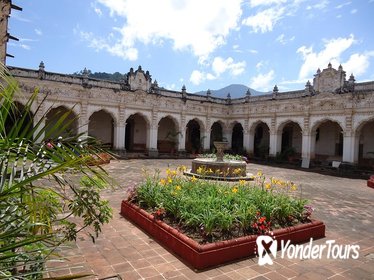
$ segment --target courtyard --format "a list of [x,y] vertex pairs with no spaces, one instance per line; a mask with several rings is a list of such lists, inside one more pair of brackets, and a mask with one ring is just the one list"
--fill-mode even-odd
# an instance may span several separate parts
[[372,212],[374,204],[374,190],[366,186],[366,181],[361,179],[349,179],[319,174],[305,171],[266,166],[251,163],[247,165],[247,172],[255,173],[260,170],[268,177],[275,177],[293,181],[302,188],[302,196],[307,198],[315,209],[312,217],[323,221],[326,225],[326,238],[315,241],[314,244],[324,244],[328,240],[334,240],[338,245],[358,244],[360,247],[358,259],[333,260],[324,256],[320,259],[312,260],[301,260],[282,258],[274,259],[274,265],[259,266],[257,257],[245,259],[208,270],[196,272],[185,264],[142,231],[119,215],[121,201],[126,197],[126,189],[141,182],[144,168],[150,171],[157,169],[164,171],[167,167],[174,168],[181,165],[190,166],[192,160],[152,159],[134,159],[130,160],[114,160],[104,168],[116,182],[115,188],[106,190],[103,194],[103,198],[108,199],[113,209],[113,218],[109,224],[104,226],[102,233],[94,245],[89,237],[82,234],[78,237],[77,242],[69,244],[68,248],[62,250],[61,254],[68,258],[67,262],[54,264],[62,269],[55,272],[53,276],[85,272],[94,274],[90,279],[116,278],[127,279],[271,279],[374,279],[374,217]]

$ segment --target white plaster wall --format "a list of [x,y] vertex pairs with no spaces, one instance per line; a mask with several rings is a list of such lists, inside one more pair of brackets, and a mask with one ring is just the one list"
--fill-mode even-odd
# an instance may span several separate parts
[[360,139],[360,144],[363,144],[363,158],[374,158],[374,121],[371,121],[363,126]]
[[134,139],[134,144],[146,144],[147,138],[147,128],[146,123],[143,117],[139,116],[140,115],[135,115],[134,118],[134,136],[133,141]]
[[113,144],[113,119],[110,114],[106,113],[106,112],[101,110],[92,114],[89,119],[88,131],[88,135],[92,136],[98,139],[101,143],[106,144]]
[[175,126],[174,121],[169,118],[164,118],[159,122],[158,131],[158,140],[171,140],[170,138],[166,139],[166,138],[170,132],[171,133],[170,137],[173,137],[176,132],[177,132]]
[[330,122],[325,122],[327,123],[322,123],[319,127],[319,139],[316,143],[315,148],[315,154],[334,156],[335,154],[335,143],[339,143],[339,139],[341,131],[341,130],[338,124]]

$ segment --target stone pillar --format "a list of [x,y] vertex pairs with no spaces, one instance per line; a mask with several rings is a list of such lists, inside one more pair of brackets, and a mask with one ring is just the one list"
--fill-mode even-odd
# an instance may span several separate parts
[[184,130],[181,130],[181,133],[179,137],[178,148],[178,152],[180,153],[184,153],[185,151],[186,132],[185,128]]
[[209,152],[210,150],[210,128],[206,128],[206,129],[203,133],[202,138],[203,136],[203,143],[202,143],[203,145],[202,150],[203,148],[203,152]]
[[352,132],[350,131],[346,131],[345,133],[344,131],[343,144],[343,161],[346,162],[354,163],[354,158],[355,138]]
[[158,120],[157,122],[158,116],[158,111],[155,109],[153,109],[152,112],[152,117],[148,135],[148,146],[147,144],[148,151],[148,155],[151,156],[157,157],[158,155],[157,145],[158,131]]
[[158,155],[157,145],[158,129],[158,125],[156,124],[152,124],[154,125],[151,125],[149,130],[148,145],[148,152],[149,156],[152,156],[157,157]]
[[355,135],[354,139],[353,150],[353,157],[354,163],[358,163],[359,157],[359,149],[360,139],[359,135]]
[[40,124],[34,132],[33,136],[35,140],[36,143],[40,143],[44,140],[45,134],[45,132],[41,133],[41,129],[44,129],[46,125],[46,119],[44,113],[44,103],[40,104],[41,100],[41,98],[39,99],[38,97],[37,102],[40,106],[38,110],[34,116],[33,120],[33,124],[34,126],[38,124]]
[[311,154],[312,144],[313,139],[311,134],[307,132],[304,132],[302,136],[302,167],[305,168],[309,168],[311,158]]
[[82,136],[87,136],[88,134],[89,117],[87,114],[88,103],[86,102],[82,102],[81,107],[80,113],[78,121],[78,126],[79,124],[78,130],[78,134],[82,134]]
[[186,138],[186,122],[185,115],[182,111],[180,125],[180,133],[181,131],[178,141],[179,139],[178,146],[178,152],[182,154],[186,152],[185,146]]
[[250,131],[246,128],[244,128],[243,133],[243,147],[245,151],[249,154],[250,154],[250,149],[252,149],[252,155],[253,153],[253,138],[252,141],[252,148],[250,148],[250,140],[251,136],[250,135]]
[[231,149],[232,145],[232,128],[224,128],[223,131],[223,135],[224,139],[228,142],[227,147],[227,149]]
[[113,143],[115,151],[116,150],[124,150],[125,148],[125,137],[126,127],[126,123],[118,123],[114,128],[114,143]]
[[279,153],[281,152],[281,133],[277,133],[277,132],[272,130],[271,129],[270,134],[269,156],[274,157]]

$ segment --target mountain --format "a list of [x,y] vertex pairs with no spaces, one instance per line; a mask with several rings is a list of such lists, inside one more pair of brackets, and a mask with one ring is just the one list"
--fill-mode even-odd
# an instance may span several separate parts
[[[244,85],[238,84],[232,84],[230,85],[225,87],[221,89],[215,90],[210,90],[211,92],[211,96],[214,97],[226,98],[228,93],[230,93],[231,97],[232,98],[236,98],[245,97],[247,90],[249,89],[251,93],[251,95],[261,95],[266,93],[267,92],[263,92],[257,91],[248,87]],[[195,94],[202,95],[206,95],[206,91],[200,91],[195,93]]]

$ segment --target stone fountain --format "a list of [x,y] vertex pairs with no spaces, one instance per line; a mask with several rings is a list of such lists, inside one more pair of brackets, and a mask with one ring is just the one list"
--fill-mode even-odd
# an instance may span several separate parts
[[246,162],[242,160],[224,159],[224,152],[229,142],[219,142],[217,141],[213,143],[217,151],[216,154],[216,158],[197,158],[192,161],[192,169],[184,173],[187,175],[207,179],[234,181],[243,180],[251,180],[252,174],[246,173]]

